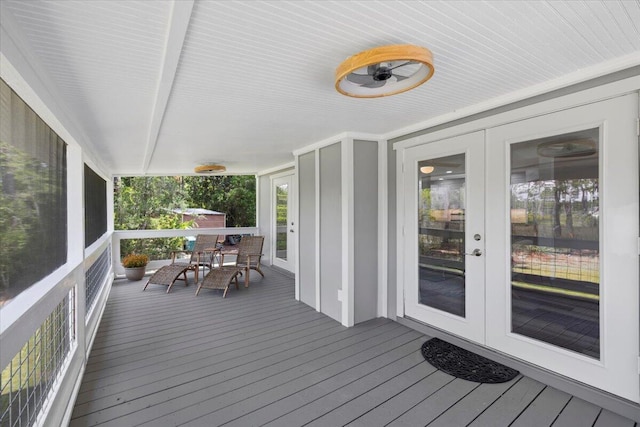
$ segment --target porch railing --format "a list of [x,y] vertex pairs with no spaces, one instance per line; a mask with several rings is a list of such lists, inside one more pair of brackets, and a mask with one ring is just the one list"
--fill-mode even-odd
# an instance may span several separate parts
[[[70,258],[69,262],[24,292],[1,310],[0,332],[0,367],[4,372],[0,405],[1,425],[62,425],[69,421],[75,398],[115,275],[125,274],[121,265],[120,242],[124,239],[138,239],[194,236],[198,234],[241,235],[255,235],[260,231],[257,227],[174,230],[137,230],[108,232],[84,251],[84,258]],[[149,265],[149,269],[157,269],[171,260],[153,260]]]
[[[232,235],[253,235],[258,234],[258,227],[228,227],[224,228],[203,228],[179,230],[178,229],[162,230],[118,230],[113,233],[112,246],[113,271],[119,276],[124,275],[124,269],[121,264],[122,255],[120,241],[127,239],[140,239],[163,238],[185,237],[194,236],[198,234],[207,234],[212,235],[217,234],[221,236]],[[170,254],[167,254],[167,258],[160,260],[151,260],[146,269],[153,270],[170,263]]]

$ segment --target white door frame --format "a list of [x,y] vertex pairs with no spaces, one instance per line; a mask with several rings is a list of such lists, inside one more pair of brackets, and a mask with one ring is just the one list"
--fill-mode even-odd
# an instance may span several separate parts
[[[270,217],[271,241],[271,264],[275,266],[291,272],[295,272],[296,245],[297,241],[295,237],[297,224],[295,224],[296,215],[295,182],[295,175],[294,171],[288,171],[270,176]],[[282,181],[283,179],[287,180],[289,186],[287,216],[287,258],[286,262],[278,258],[276,250],[277,236],[277,228],[275,212],[276,206],[276,192],[275,187],[278,181]]]
[[[410,196],[405,198],[404,221],[404,263],[397,268],[403,269],[405,278],[404,311],[406,315],[480,344],[485,343],[485,295],[484,291],[485,263],[484,254],[479,256],[465,255],[465,316],[461,317],[419,303],[418,217],[417,197],[418,193],[418,162],[428,159],[437,158],[458,154],[465,154],[465,254],[470,254],[477,249],[484,253],[484,244],[485,239],[484,222],[485,209],[484,202],[484,146],[484,130],[418,146],[412,147],[402,151],[404,167],[404,185],[403,194]],[[475,233],[481,237],[479,241],[474,240]]]
[[[503,289],[496,291],[495,286],[508,286],[509,269],[504,260],[504,248],[508,248],[508,208],[503,190],[487,196],[486,207],[502,206],[500,217],[488,217],[486,234],[492,239],[487,241],[487,284],[492,287],[487,292],[500,293],[501,302],[487,298],[487,311],[493,313],[487,322],[498,322],[487,334],[487,345],[504,353],[636,402],[640,401],[638,374],[639,327],[638,322],[638,236],[640,232],[638,224],[638,153],[636,127],[638,111],[638,92],[620,91],[624,85],[620,82],[530,106],[522,110],[515,110],[396,143],[397,187],[397,316],[405,316],[406,271],[403,267],[407,255],[405,251],[405,227],[412,227],[412,222],[405,219],[405,198],[414,196],[405,192],[405,175],[404,152],[411,147],[429,143],[476,130],[487,129],[487,186],[506,189],[508,171],[505,162],[508,147],[504,146],[492,150],[489,144],[496,127],[531,119],[552,120],[545,125],[545,133],[554,134],[563,128],[563,115],[567,110],[595,108],[597,117],[583,118],[583,127],[595,123],[603,129],[601,171],[603,190],[603,208],[610,217],[601,226],[601,256],[603,260],[601,271],[601,282],[605,284],[618,279],[626,282],[622,287],[605,289],[601,301],[601,339],[605,348],[601,353],[601,360],[597,360],[537,341],[532,345],[533,340],[510,333],[510,306],[507,312],[507,292]],[[607,117],[615,91],[625,106],[614,111],[630,112],[623,121],[618,117]],[[624,127],[623,133],[614,145],[607,133],[614,127]],[[512,346],[515,341],[522,342],[525,346]],[[613,202],[611,191],[619,193]],[[616,353],[615,349],[624,347],[622,352]],[[488,284],[497,279],[498,285]],[[504,166],[494,167],[501,161]],[[624,365],[623,371],[615,368]],[[617,386],[621,380],[625,385]],[[600,373],[593,375],[601,367]]]
[[[629,149],[636,140],[635,129],[638,97],[636,93],[495,127],[487,130],[487,187],[497,189],[487,193],[487,207],[496,207],[486,219],[487,233],[491,238],[487,243],[487,295],[492,295],[487,301],[487,332],[487,345],[500,351],[633,401],[640,402],[640,387],[638,379],[638,347],[639,343],[638,306],[638,164],[637,150]],[[509,152],[511,144],[591,128],[600,129],[600,244],[600,360],[596,359],[511,332],[511,269],[503,260],[510,257],[509,182]]]

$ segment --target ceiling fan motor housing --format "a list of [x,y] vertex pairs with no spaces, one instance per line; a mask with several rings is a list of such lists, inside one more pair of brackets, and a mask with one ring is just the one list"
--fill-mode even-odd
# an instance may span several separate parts
[[378,81],[385,81],[392,77],[393,73],[392,74],[392,69],[389,67],[385,66],[381,63],[382,64],[377,64],[373,66],[374,68],[374,72],[372,73],[373,79],[373,80]]

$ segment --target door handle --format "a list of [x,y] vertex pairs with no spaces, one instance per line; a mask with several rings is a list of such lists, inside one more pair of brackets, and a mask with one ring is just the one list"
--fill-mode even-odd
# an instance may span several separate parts
[[466,255],[479,256],[483,255],[481,250],[476,248],[470,253],[466,253]]

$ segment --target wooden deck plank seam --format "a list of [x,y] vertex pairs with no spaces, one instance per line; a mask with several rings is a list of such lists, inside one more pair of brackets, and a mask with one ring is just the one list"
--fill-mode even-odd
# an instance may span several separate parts
[[216,331],[215,335],[219,335],[228,334],[232,332],[229,328],[240,328],[251,327],[270,320],[285,319],[291,316],[304,315],[309,312],[303,308],[286,309],[263,313],[257,312],[245,319],[236,323],[231,319],[220,323],[216,325],[206,325],[195,328],[190,328],[188,333],[186,333],[183,326],[182,330],[176,328],[166,329],[161,329],[156,333],[150,334],[148,338],[142,339],[134,339],[130,338],[120,343],[115,343],[108,347],[104,347],[99,349],[95,352],[95,356],[107,356],[116,354],[123,350],[132,351],[131,345],[135,343],[135,347],[140,347],[149,342],[154,343],[160,338],[168,339],[175,338],[180,342],[198,339],[211,333],[212,330]]
[[[267,334],[279,333],[278,328],[283,329],[279,336],[286,333],[291,329],[295,330],[315,327],[316,324],[324,324],[331,325],[331,321],[329,321],[325,318],[315,316],[311,313],[305,313],[298,316],[293,316],[287,319],[273,319],[265,322],[260,325],[256,325],[245,334],[239,336],[238,334],[227,336],[212,336],[204,339],[200,342],[201,346],[196,342],[191,345],[183,346],[178,350],[167,350],[165,353],[157,352],[152,356],[144,358],[136,358],[128,362],[124,358],[119,358],[115,368],[124,364],[139,363],[142,361],[148,361],[152,363],[157,359],[163,359],[167,357],[171,359],[182,356],[186,356],[208,350],[210,346],[218,347],[231,345],[236,346],[241,345],[246,342],[245,347],[261,341],[252,341]],[[99,377],[99,370],[87,373],[86,378],[93,378],[94,375]],[[171,356],[172,353],[176,353],[176,356]]]
[[539,398],[548,386],[544,386],[528,403],[522,410],[520,410],[516,417],[514,419],[509,425],[510,426],[527,411],[532,404]]
[[[490,408],[494,404],[498,401],[500,397],[510,392],[524,377],[521,375],[507,383],[502,384],[510,384],[498,394],[491,396],[487,393],[482,393],[482,397],[490,396],[488,401],[482,402],[482,406],[479,411],[468,420],[465,425],[470,425]],[[464,397],[460,399],[449,407],[449,408],[425,426],[445,426],[451,424],[447,422],[441,420],[453,413],[459,414],[459,404],[473,393],[479,392],[479,389],[483,388],[483,386],[487,386],[487,384],[479,384],[479,386],[475,388]]]
[[[315,354],[309,353],[303,354],[286,361],[275,363],[268,367],[256,370],[246,374],[242,373],[231,381],[227,381],[208,396],[188,399],[188,404],[178,412],[183,413],[187,412],[192,415],[194,408],[206,406],[206,411],[211,412],[211,405],[214,400],[218,402],[228,400],[228,402],[218,405],[221,409],[239,400],[235,395],[245,393],[245,391],[255,394],[261,392],[256,389],[259,385],[266,391],[273,386],[264,386],[271,383],[276,379],[284,381],[291,375],[295,380],[309,372],[314,372],[323,367],[318,363],[331,364],[340,361],[339,357],[345,358],[349,355],[357,354],[358,349],[366,348],[365,343],[376,339],[375,334],[367,337],[359,337],[358,343],[342,343],[338,346],[321,346]],[[170,416],[177,416],[175,410]],[[315,369],[310,370],[312,364]]]
[[[361,339],[366,341],[374,338],[383,333],[378,331],[377,329],[374,331],[363,328],[351,328],[344,331],[345,338],[338,339],[335,344],[350,344],[345,347],[347,348],[355,345],[352,339],[362,336]],[[265,368],[257,366],[255,370],[248,371],[243,368],[239,370],[238,376],[245,376],[253,372],[257,372]],[[275,364],[280,364],[290,359],[299,359],[300,355],[295,355],[287,358],[279,358]],[[184,385],[185,383],[182,383],[163,389],[164,394],[165,393]],[[189,391],[187,394],[195,394],[205,389],[210,386],[207,385],[197,389]],[[386,322],[383,326],[391,330],[398,328],[391,322]],[[215,375],[215,373],[208,375],[202,375],[198,380],[199,383],[204,382],[208,376]],[[132,400],[138,400],[158,393],[150,393],[148,394]],[[316,350],[312,348],[302,354],[314,353],[312,352]],[[79,405],[80,413],[82,413],[82,405]],[[225,381],[228,381],[232,378],[225,378]],[[114,406],[119,406],[123,403],[119,403]],[[193,382],[187,384],[193,386]],[[322,350],[327,349],[326,345]],[[314,359],[320,358],[322,356],[319,356]],[[127,403],[131,403],[128,399]]]
[[196,285],[177,283],[168,295],[165,286],[154,286],[142,291],[146,279],[140,282],[115,281],[89,359],[69,426],[100,425],[104,427],[177,425],[242,427],[252,425],[268,425],[272,427],[346,425],[355,426],[402,425],[493,427],[508,425],[514,427],[583,427],[638,427],[637,423],[523,376],[502,385],[473,384],[447,375],[427,364],[419,353],[420,343],[428,337],[387,319],[377,319],[347,328],[293,298],[293,279],[266,267],[267,277],[253,279],[249,288],[231,289],[224,301],[220,292],[207,291],[195,298]]
[[[82,393],[93,390],[94,383],[102,386],[103,390],[106,385],[116,384],[120,378],[125,382],[140,376],[145,376],[166,369],[175,369],[175,367],[187,366],[197,368],[199,364],[191,365],[195,362],[211,360],[219,355],[223,355],[225,359],[220,358],[220,362],[236,357],[244,352],[249,346],[245,345],[237,346],[237,345],[228,349],[224,347],[218,347],[209,350],[182,356],[178,354],[171,359],[162,360],[160,364],[154,361],[143,365],[137,363],[127,370],[119,370],[119,378],[114,379],[113,375],[97,378],[88,382],[89,384],[81,390]],[[307,328],[302,325],[298,325],[299,330],[294,334],[287,334],[280,336],[280,340],[273,340],[274,344],[264,350],[270,350],[271,347],[286,347],[289,342],[299,342],[301,338],[311,339],[314,337],[322,337],[325,333],[332,334],[338,330],[335,325],[329,322],[325,323],[318,321],[317,325],[310,327],[317,329],[317,335],[310,335]],[[133,369],[135,374],[129,372]],[[297,339],[297,335],[303,335]],[[245,340],[240,343],[244,344]],[[103,381],[106,377],[107,381]]]
[[[173,313],[177,312],[176,318],[188,317],[194,310],[198,310],[209,306],[218,308],[220,310],[219,314],[227,314],[232,313],[237,310],[238,306],[256,306],[261,305],[267,307],[273,306],[277,307],[283,304],[292,305],[303,305],[300,303],[293,304],[282,297],[284,297],[289,294],[283,292],[283,295],[271,295],[265,298],[257,300],[253,297],[249,303],[244,301],[238,302],[225,298],[224,305],[219,301],[213,301],[213,306],[211,301],[205,301],[197,305],[197,301],[180,304],[173,303],[165,305],[155,304],[153,308],[145,309],[141,309],[134,305],[127,309],[127,314],[119,314],[103,320],[104,324],[109,327],[109,331],[114,332],[118,332],[129,329],[125,326],[133,322],[140,325],[151,323],[150,318],[154,319],[158,313],[165,312],[170,309]],[[203,317],[211,313],[199,313],[199,311],[197,317]],[[204,296],[202,297],[193,297],[201,300],[205,300]]]
[[[402,392],[395,395],[368,411],[362,413],[358,417],[346,425],[350,427],[369,427],[375,421],[380,425],[381,412],[384,411],[385,406],[392,403],[397,404],[397,400],[402,399],[403,403],[407,403],[407,398],[406,393],[411,393],[413,387],[417,388],[424,384],[427,379],[431,379],[429,386],[432,388],[425,392],[421,393],[422,399],[418,399],[418,402],[413,404],[409,403],[404,411],[394,408],[395,412],[401,414],[407,411],[418,403],[419,401],[424,400],[437,393],[443,388],[456,379],[440,370],[435,370],[431,374]],[[433,386],[433,375],[437,378],[441,378],[442,384]],[[393,420],[391,419],[384,423],[387,424]]]
[[[361,363],[365,360],[370,360],[395,349],[397,344],[387,350],[383,350],[385,344],[397,341],[404,341],[402,345],[416,340],[417,336],[409,333],[404,333],[382,342],[364,345],[354,348],[355,352],[348,348],[341,350],[344,354],[330,354],[320,359],[327,359],[319,363],[317,358],[313,369],[300,373],[283,372],[276,375],[283,377],[283,381],[276,383],[271,382],[272,378],[268,377],[260,381],[236,390],[248,389],[248,397],[232,396],[230,401],[220,405],[218,409],[213,410],[210,406],[212,400],[207,400],[207,407],[201,408],[204,414],[196,415],[192,410],[188,415],[190,419],[184,420],[180,419],[181,423],[185,422],[187,424],[206,416],[211,417],[215,413],[215,421],[212,425],[221,425],[222,411],[229,411],[240,406],[240,411],[247,412],[247,399],[256,396],[262,396],[268,399],[274,399],[274,390],[299,381],[308,382],[307,377],[313,377],[315,381],[320,381],[318,375],[325,379],[321,374],[336,368],[336,372],[328,377],[339,374]],[[269,382],[270,384],[261,389],[255,389],[256,385],[262,382]],[[345,367],[339,367],[347,363],[356,363]],[[226,394],[223,398],[230,398]]]
[[[186,360],[183,362],[176,360],[175,366],[179,367],[182,366],[188,366],[190,370],[184,371],[180,371],[180,374],[185,374],[200,369],[200,365],[196,364],[194,365],[190,365],[190,360]],[[146,377],[150,373],[146,371],[134,377],[130,376],[125,377],[122,381],[112,384],[112,388],[117,388],[119,392],[122,387],[122,382],[124,381],[128,382],[139,377]],[[221,359],[216,362],[221,363],[228,360],[232,360],[234,357],[238,357],[238,353],[244,351],[244,347],[231,351],[227,359]],[[275,344],[265,350],[276,347],[283,347],[288,342],[294,341],[299,342],[300,340],[295,337],[290,337],[289,341],[285,341],[281,343]],[[101,395],[105,395],[106,385],[100,388]],[[207,357],[200,357],[195,360],[205,360]],[[301,333],[306,334],[311,339],[312,339],[307,332],[303,330]],[[328,333],[333,333],[330,328]],[[202,364],[210,363],[205,361]],[[336,327],[330,323],[327,324]]]
[[[243,319],[226,317],[224,321],[215,322],[215,318],[211,324],[207,323],[196,327],[191,327],[191,325],[182,325],[183,328],[188,326],[194,331],[189,335],[196,335],[208,332],[215,331],[216,334],[229,332],[229,328],[239,329],[242,327],[249,327],[271,319],[281,319],[293,315],[311,313],[303,307],[298,307],[284,306],[277,310],[255,310],[253,314],[248,315]],[[170,328],[160,328],[157,333],[152,334],[155,339],[165,337],[176,328],[172,327]],[[101,348],[96,351],[95,356],[105,352],[109,349],[108,345],[106,348]],[[127,339],[123,345],[139,342],[140,340]],[[321,317],[321,314],[316,312],[317,317]],[[117,341],[114,341],[111,347],[113,347]],[[137,327],[133,323],[130,327]]]
[[[233,346],[236,348],[242,348],[247,347],[255,343],[259,343],[262,341],[255,341],[261,334],[278,333],[276,328],[281,327],[284,333],[288,333],[291,328],[301,329],[306,329],[305,326],[313,327],[317,324],[327,325],[327,327],[336,327],[329,322],[325,322],[320,319],[312,318],[306,319],[302,317],[297,317],[286,321],[275,322],[266,327],[256,329],[246,336],[242,337],[238,337],[232,336],[221,339],[205,341],[203,344],[211,344],[215,342],[219,342],[224,346]],[[197,344],[190,346],[184,346],[178,350],[173,350],[162,353],[157,352],[149,358],[137,358],[125,364],[120,363],[113,367],[118,367],[117,373],[122,371],[121,365],[135,368],[142,362],[149,364],[155,363],[157,360],[166,362],[175,359],[196,354],[209,354],[207,348],[199,348]],[[99,377],[99,371],[95,371],[95,377]],[[218,347],[214,347],[213,350],[219,351]],[[87,378],[94,378],[94,376],[87,376]],[[222,352],[227,351],[223,347]],[[219,353],[213,353],[212,356],[214,356]],[[122,363],[122,358],[118,360]],[[113,370],[109,372],[113,373]]]
[[[304,404],[296,408],[281,414],[274,418],[269,420],[267,424],[280,420],[296,411],[302,410],[304,407],[316,404],[320,401],[328,396],[335,394],[340,394],[342,398],[346,396],[344,390],[353,385],[366,380],[377,374],[381,370],[398,362],[399,360],[410,357],[415,357],[415,354],[399,357],[383,366],[365,374],[344,383],[337,387],[329,391],[321,384],[336,379],[343,374],[335,375],[319,383],[309,385],[306,389],[322,387],[327,392],[318,395],[311,399],[305,399]],[[373,387],[368,389],[358,395],[350,396],[354,400],[374,389],[381,387],[401,375],[424,363],[424,360],[420,359],[394,376],[381,382],[376,383]],[[436,372],[434,367],[429,373],[425,372],[423,376],[418,376],[412,384],[422,381],[425,378]],[[235,419],[251,424],[252,418],[245,420],[250,413]],[[414,341],[418,343],[418,348],[411,353],[415,353],[419,348],[423,341],[422,336]],[[363,362],[349,370],[353,370],[362,366],[366,366],[370,362]],[[277,402],[283,401],[295,395],[294,393],[281,399]],[[331,409],[335,410],[343,406],[348,403],[345,402]],[[321,417],[317,417],[309,421],[310,422]],[[258,411],[252,411],[252,414]],[[236,424],[242,425],[240,422]],[[326,408],[328,406],[322,405]]]

